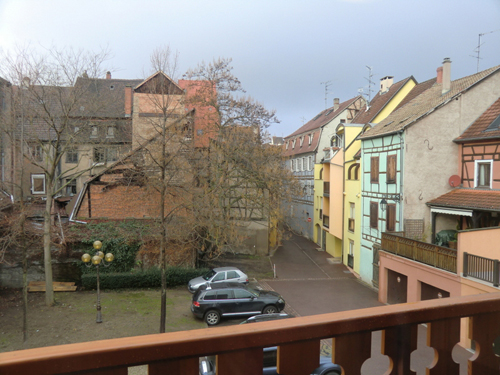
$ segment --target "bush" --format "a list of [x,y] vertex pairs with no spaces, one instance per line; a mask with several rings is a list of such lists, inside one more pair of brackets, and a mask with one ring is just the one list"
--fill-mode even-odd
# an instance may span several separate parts
[[[161,270],[157,268],[150,268],[149,270],[124,273],[110,273],[100,274],[100,289],[140,288],[161,288]],[[195,269],[191,268],[171,267],[166,269],[167,281],[167,287],[171,287],[183,285],[187,285],[188,281],[194,278],[202,275],[209,271],[208,269],[202,268]],[[82,274],[82,286],[86,289],[97,289],[97,279],[95,274]]]
[[[127,272],[134,268],[136,256],[140,246],[140,243],[128,243],[121,239],[111,239],[103,241],[103,245],[101,251],[105,254],[110,252],[114,255],[114,259],[111,263],[109,267],[100,267],[100,274],[117,273]],[[96,275],[96,266],[88,267],[82,262],[79,264],[83,274],[91,274],[95,279]],[[92,257],[96,252],[92,247],[94,240],[93,238],[90,240],[81,241],[85,248],[85,252],[89,253]]]

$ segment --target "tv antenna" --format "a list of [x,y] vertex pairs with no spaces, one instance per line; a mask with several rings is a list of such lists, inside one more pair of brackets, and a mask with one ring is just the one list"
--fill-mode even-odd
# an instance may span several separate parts
[[372,67],[368,66],[365,67],[369,70],[369,75],[367,79],[365,76],[365,78],[368,82],[368,104],[371,100],[371,93],[373,92],[372,85],[374,85],[374,82],[372,81],[373,75]]
[[500,31],[500,29],[499,29],[484,33],[480,33],[479,36],[478,40],[478,44],[474,51],[476,54],[475,56],[471,55],[471,57],[473,57],[477,59],[477,72],[479,72],[480,59],[480,49],[483,43],[481,43],[481,40],[482,36],[499,31]]
[[302,124],[304,125],[306,118],[303,116],[299,118],[302,120]]
[[325,85],[325,109],[327,109],[327,96],[329,91],[328,90],[329,86],[331,86],[331,82],[330,80],[328,81],[322,82],[319,84]]

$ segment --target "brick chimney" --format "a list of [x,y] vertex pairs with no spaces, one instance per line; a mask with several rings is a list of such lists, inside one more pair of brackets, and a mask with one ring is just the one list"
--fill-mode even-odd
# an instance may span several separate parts
[[109,80],[111,79],[111,72],[109,71],[107,71],[106,75],[106,79]]
[[393,83],[393,76],[387,76],[380,79],[380,93],[383,93],[388,91],[392,85]]
[[334,103],[333,107],[334,111],[337,111],[339,107],[339,98],[334,98],[333,105]]
[[131,117],[132,113],[133,99],[133,94],[132,87],[130,86],[126,86],[124,91],[125,93],[125,104],[124,102],[125,108],[125,117]]
[[442,84],[443,74],[443,68],[442,66],[437,68],[437,74],[436,83],[438,84]]
[[450,58],[445,58],[443,62],[442,73],[442,93],[443,95],[448,92],[450,91],[451,85],[451,62]]

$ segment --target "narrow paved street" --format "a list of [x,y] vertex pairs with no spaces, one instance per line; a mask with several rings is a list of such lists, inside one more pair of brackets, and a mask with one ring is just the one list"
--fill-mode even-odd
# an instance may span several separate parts
[[[285,311],[296,316],[304,316],[343,311],[379,306],[383,305],[378,300],[378,296],[376,291],[360,281],[343,264],[336,262],[328,252],[318,250],[318,245],[303,237],[290,233],[289,237],[270,259],[276,271],[276,278],[270,279],[258,280],[258,284],[264,289],[275,290],[283,296],[287,304]],[[387,372],[389,365],[389,358],[381,355],[381,332],[374,332],[372,336],[372,357],[366,361],[362,368],[362,375],[381,375]],[[419,330],[418,349],[412,354],[411,365],[417,375],[424,375],[426,367],[431,365],[434,355],[434,350],[426,346],[426,325],[420,325]],[[457,362],[461,363],[460,374],[465,375],[467,371],[466,360],[472,354],[457,346],[453,353],[453,357]],[[326,339],[323,346],[328,346]]]

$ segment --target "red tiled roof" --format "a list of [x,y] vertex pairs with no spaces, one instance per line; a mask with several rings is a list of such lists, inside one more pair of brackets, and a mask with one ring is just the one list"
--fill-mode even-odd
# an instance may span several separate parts
[[[493,123],[500,115],[500,98],[498,98],[488,109],[465,130],[463,134],[453,141],[460,143],[469,140],[489,139],[494,138],[500,138],[500,124]],[[492,124],[497,126],[488,129]]]
[[417,83],[413,76],[404,79],[391,85],[388,91],[383,93],[378,92],[375,96],[371,101],[367,111],[366,106],[356,115],[352,121],[352,123],[363,124],[370,123],[387,104],[399,91],[405,84],[411,80],[413,80]]
[[432,206],[437,206],[455,208],[473,209],[477,210],[500,211],[500,190],[491,190],[473,189],[457,188],[428,202],[427,205]]
[[343,102],[339,104],[339,108],[335,111],[333,111],[333,106],[321,112],[312,119],[297,130],[285,138],[285,141],[292,137],[318,129],[324,125],[328,124],[330,121],[336,117],[350,105],[356,101],[361,96],[358,96]]

